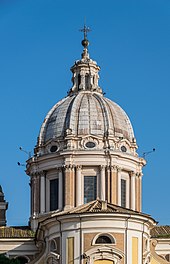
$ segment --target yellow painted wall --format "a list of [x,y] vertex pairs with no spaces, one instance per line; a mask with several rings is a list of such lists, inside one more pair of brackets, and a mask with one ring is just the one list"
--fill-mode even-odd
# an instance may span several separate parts
[[67,264],[74,264],[74,237],[69,237],[71,238],[67,238]]
[[132,237],[132,264],[138,264],[138,238],[136,237]]
[[110,260],[97,260],[93,263],[96,264],[114,264],[114,262]]

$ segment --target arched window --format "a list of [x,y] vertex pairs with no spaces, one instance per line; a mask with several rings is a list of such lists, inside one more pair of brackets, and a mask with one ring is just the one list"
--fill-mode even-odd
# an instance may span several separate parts
[[88,88],[89,84],[89,76],[86,72],[85,79],[85,88],[88,89],[89,87]]
[[99,236],[96,241],[96,244],[111,244],[112,243],[111,239],[107,236]]
[[78,74],[78,89],[81,83],[81,76],[82,75]]
[[93,77],[93,84],[95,84],[95,74]]
[[98,238],[95,238],[94,243],[95,244],[115,244],[115,239],[109,234],[102,234],[96,237]]

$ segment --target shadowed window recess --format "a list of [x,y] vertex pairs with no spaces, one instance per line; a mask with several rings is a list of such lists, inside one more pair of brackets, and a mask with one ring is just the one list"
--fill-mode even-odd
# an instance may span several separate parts
[[50,180],[50,211],[57,210],[58,208],[58,190],[59,180],[57,179],[54,179]]
[[84,176],[84,203],[87,203],[96,199],[97,193],[97,177],[95,176]]

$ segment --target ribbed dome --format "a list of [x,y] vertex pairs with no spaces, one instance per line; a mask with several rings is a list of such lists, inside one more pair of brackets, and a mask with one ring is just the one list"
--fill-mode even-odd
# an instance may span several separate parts
[[91,135],[98,136],[102,136],[107,135],[115,137],[123,137],[131,141],[134,137],[133,130],[129,119],[125,112],[115,103],[105,97],[99,93],[89,91],[84,91],[74,94],[65,98],[56,104],[51,110],[46,117],[44,124],[41,129],[40,138],[41,143],[44,143],[51,139],[65,137],[67,129],[69,129],[73,135],[78,136]]
[[98,73],[100,69],[96,62],[90,59],[87,48],[86,46],[83,51],[81,60],[76,61],[71,70],[73,74],[72,79],[73,85],[69,92],[68,96],[56,104],[47,115],[42,126],[40,133],[38,145],[42,145],[52,139],[63,139],[68,133],[77,136],[83,136],[90,135],[104,137],[104,136],[121,137],[127,139],[132,142],[134,137],[133,130],[129,119],[125,112],[115,103],[104,97],[101,89],[98,84],[99,77]]

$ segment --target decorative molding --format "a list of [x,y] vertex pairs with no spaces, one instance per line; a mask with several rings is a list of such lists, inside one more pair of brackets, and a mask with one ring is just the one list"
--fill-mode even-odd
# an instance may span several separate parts
[[[80,143],[82,148],[89,149],[89,150],[92,149],[97,149],[99,144],[99,140],[96,138],[89,136],[84,138],[80,141],[82,142]],[[86,147],[86,143],[89,143],[87,142],[92,142],[96,145],[92,148],[90,148]]]
[[113,261],[113,263],[120,264],[122,260],[123,256],[124,258],[124,253],[121,251],[117,249],[113,246],[111,245],[107,246],[103,246],[99,245],[101,246],[95,246],[84,253],[84,259],[86,259],[86,263],[89,264],[91,264],[95,263],[95,260],[107,259]]

